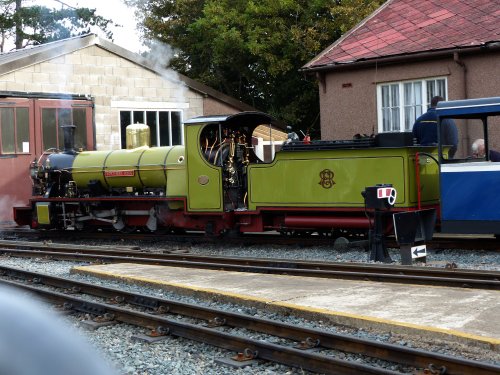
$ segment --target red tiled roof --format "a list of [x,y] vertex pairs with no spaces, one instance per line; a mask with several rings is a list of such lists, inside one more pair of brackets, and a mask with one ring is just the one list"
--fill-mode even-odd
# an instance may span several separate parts
[[388,2],[304,66],[305,69],[334,64],[343,64],[389,56],[455,48],[479,46],[487,42],[500,41],[500,0],[389,0]]

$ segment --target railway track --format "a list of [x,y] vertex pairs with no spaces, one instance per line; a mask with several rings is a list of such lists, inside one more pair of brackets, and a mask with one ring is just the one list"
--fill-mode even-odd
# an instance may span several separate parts
[[[60,240],[81,240],[118,241],[122,240],[133,241],[200,244],[207,243],[221,243],[221,237],[208,236],[198,232],[183,234],[144,233],[138,232],[131,233],[111,232],[100,232],[52,231],[37,231],[25,228],[11,227],[0,228],[0,238],[7,239]],[[237,245],[265,245],[270,244],[304,246],[334,246],[342,248],[367,248],[369,241],[361,236],[337,243],[330,237],[314,236],[285,236],[274,233],[270,234],[247,234],[239,236],[223,236],[223,243]],[[473,236],[446,235],[437,233],[432,240],[427,242],[428,249],[440,250],[445,249],[481,250],[500,251],[500,240],[492,236],[481,235]],[[386,242],[387,246],[397,248],[399,247],[394,238],[389,237]]]
[[[316,329],[304,328],[275,321],[211,308],[127,292],[120,290],[8,267],[0,267],[0,283],[28,290],[55,304],[62,306],[66,309],[99,316],[96,320],[109,322],[123,322],[150,329],[154,328],[153,337],[164,336],[176,336],[213,345],[240,353],[239,358],[271,361],[306,370],[327,374],[397,374],[401,373],[370,365],[370,358],[399,364],[406,372],[408,365],[423,374],[447,374],[482,375],[499,374],[500,366],[443,355],[427,351],[349,336]],[[363,355],[363,361],[346,361],[334,356],[339,351]],[[267,338],[258,340],[241,335],[242,329],[246,331],[258,332]],[[179,320],[179,315],[198,321],[196,322]],[[91,295],[91,299],[83,295]]]
[[47,258],[51,259],[108,263],[131,263],[161,265],[173,267],[198,268],[218,270],[286,275],[294,276],[331,278],[426,285],[434,285],[452,287],[500,290],[500,272],[492,271],[461,270],[454,268],[420,267],[412,267],[389,265],[380,265],[356,263],[341,263],[302,261],[275,259],[213,257],[184,254],[173,254],[151,253],[139,251],[133,248],[119,248],[115,249],[99,247],[12,241],[0,241],[0,253],[7,256]]

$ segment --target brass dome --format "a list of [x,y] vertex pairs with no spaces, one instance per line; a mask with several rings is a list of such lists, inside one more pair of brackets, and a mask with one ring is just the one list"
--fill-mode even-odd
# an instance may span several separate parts
[[126,148],[131,149],[140,147],[145,146],[150,146],[150,129],[148,125],[144,124],[137,123],[135,124],[131,124],[126,127]]

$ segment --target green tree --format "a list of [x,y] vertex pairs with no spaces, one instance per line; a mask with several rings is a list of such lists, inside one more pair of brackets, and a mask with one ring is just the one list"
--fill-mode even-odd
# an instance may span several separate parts
[[87,8],[72,8],[68,7],[60,9],[52,9],[42,6],[22,6],[22,0],[0,0],[0,52],[4,51],[7,40],[13,40],[16,49],[24,48],[29,45],[37,45],[74,36],[86,34],[90,32],[92,27],[96,26],[105,32],[107,38],[112,39],[112,33],[107,29],[113,22],[96,14],[96,10]]
[[172,46],[177,52],[169,65],[178,71],[252,105],[304,130],[313,127],[318,130],[319,101],[317,84],[313,79],[304,76],[298,71],[302,66],[381,4],[382,0],[144,0],[126,0],[137,7],[143,34],[145,40],[158,40]]

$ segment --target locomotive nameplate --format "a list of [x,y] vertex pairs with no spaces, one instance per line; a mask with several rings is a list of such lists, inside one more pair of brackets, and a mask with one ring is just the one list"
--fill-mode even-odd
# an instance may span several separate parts
[[106,170],[104,173],[105,177],[131,177],[135,176],[135,170]]

